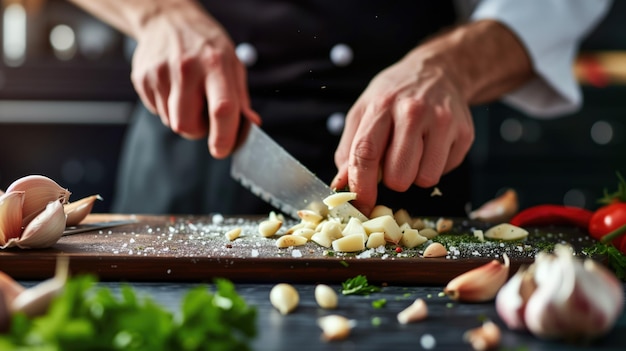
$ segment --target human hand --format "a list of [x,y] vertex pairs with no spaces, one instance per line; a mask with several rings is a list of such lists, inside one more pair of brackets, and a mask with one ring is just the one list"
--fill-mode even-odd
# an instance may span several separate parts
[[345,128],[334,158],[339,172],[331,184],[333,188],[348,187],[359,195],[353,204],[368,216],[376,203],[378,182],[382,180],[385,186],[396,191],[405,191],[413,184],[422,187],[430,187],[436,185],[442,175],[459,166],[467,154],[474,140],[474,127],[469,108],[460,87],[443,65],[435,60],[422,60],[418,54],[412,54],[385,70],[375,77],[347,114]]
[[[190,139],[198,139],[208,135],[208,147],[211,154],[217,158],[227,157],[235,145],[240,116],[244,116],[256,124],[260,124],[260,118],[256,112],[251,109],[246,80],[246,69],[236,56],[232,41],[221,25],[192,0],[158,12],[145,21],[145,25],[135,36],[138,44],[133,57],[131,79],[138,94],[146,107],[153,113],[158,114],[164,124],[183,137]],[[205,113],[208,109],[208,121]]]

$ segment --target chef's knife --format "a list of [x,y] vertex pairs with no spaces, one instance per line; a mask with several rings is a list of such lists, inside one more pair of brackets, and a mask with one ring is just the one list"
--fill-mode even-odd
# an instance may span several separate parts
[[[243,125],[238,140],[238,145],[232,155],[231,166],[231,176],[253,193],[283,212],[297,219],[297,211],[309,208],[315,208],[316,204],[322,204],[322,200],[335,192],[273,140],[257,126],[246,121],[242,121]],[[346,221],[351,217],[355,217],[363,221],[368,219],[351,204],[347,203],[330,210],[331,215]]]

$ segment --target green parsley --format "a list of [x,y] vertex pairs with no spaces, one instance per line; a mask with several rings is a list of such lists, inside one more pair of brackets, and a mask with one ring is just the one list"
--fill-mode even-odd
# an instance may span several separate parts
[[371,293],[380,291],[380,287],[369,285],[366,276],[362,275],[358,275],[355,277],[349,279],[342,283],[342,291],[341,291],[343,295],[353,295],[351,294],[360,295],[368,295]]
[[140,297],[129,285],[122,286],[119,294],[115,294],[109,289],[95,286],[96,280],[93,276],[76,276],[68,281],[63,293],[54,299],[46,315],[30,319],[23,314],[13,315],[10,332],[0,336],[0,349],[5,350],[96,350],[204,350],[208,349],[231,350],[250,350],[249,341],[256,336],[256,308],[250,307],[236,292],[234,286],[230,281],[219,279],[215,281],[216,290],[213,294],[207,287],[198,287],[191,290],[183,297],[180,313],[175,315],[157,304],[148,297]]
[[381,325],[382,323],[382,321],[380,317],[376,316],[371,318],[371,325],[377,327]]
[[626,255],[622,254],[619,250],[612,245],[604,244],[600,242],[596,242],[593,246],[583,249],[583,253],[591,257],[598,256],[605,256],[607,261],[608,266],[613,270],[618,279],[626,282]]
[[372,307],[376,309],[380,309],[386,306],[387,300],[383,298],[384,299],[379,299],[372,301]]

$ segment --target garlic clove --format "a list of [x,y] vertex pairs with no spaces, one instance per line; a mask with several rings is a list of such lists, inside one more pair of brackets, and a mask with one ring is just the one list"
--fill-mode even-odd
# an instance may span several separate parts
[[446,218],[439,218],[436,222],[436,226],[435,228],[438,233],[442,233],[450,231],[453,227],[454,223],[452,219]]
[[328,196],[322,200],[325,205],[331,210],[348,202],[356,199],[358,195],[354,192],[338,192],[340,193],[335,193]]
[[525,311],[525,322],[528,329],[535,335],[544,338],[556,338],[565,330],[564,326],[570,324],[563,318],[563,314],[556,313],[565,302],[574,290],[575,282],[575,271],[572,269],[564,269],[560,262],[550,255],[537,256],[536,262],[537,268],[535,275],[535,279],[538,285],[536,290],[529,299]]
[[16,192],[6,193],[0,196],[0,246],[5,246],[9,240],[19,238],[22,232],[22,207],[25,193],[22,191],[14,191]]
[[349,335],[353,325],[351,321],[344,317],[339,315],[328,315],[323,317],[320,317],[317,321],[318,326],[322,329],[322,339],[326,341],[330,341],[341,340],[346,339]]
[[508,278],[510,263],[508,256],[503,254],[504,263],[495,260],[466,272],[456,277],[449,282],[444,289],[444,293],[454,300],[470,302],[482,302],[491,300],[495,298],[498,291],[505,283]]
[[272,288],[270,292],[270,302],[281,314],[285,315],[291,312],[298,306],[299,302],[299,294],[295,288],[291,285],[286,283],[279,283]]
[[424,250],[423,257],[428,258],[430,258],[445,257],[448,253],[447,249],[442,244],[437,242],[433,242]]
[[499,223],[508,222],[517,212],[519,208],[517,192],[513,189],[509,189],[501,195],[487,202],[475,210],[469,213],[468,216],[470,219],[483,221],[489,223]]
[[524,229],[508,223],[503,223],[492,227],[488,229],[484,232],[484,237],[494,240],[500,240],[507,241],[520,240],[524,239],[529,235],[528,231]]
[[306,210],[301,210],[297,211],[297,214],[300,219],[304,222],[308,222],[314,225],[316,225],[320,223],[323,218],[323,216],[316,211],[310,210],[308,210],[304,209]]
[[41,175],[30,175],[21,178],[15,181],[7,188],[6,193],[17,191],[25,191],[23,207],[23,219],[22,224],[25,226],[38,214],[44,210],[49,202],[56,201],[60,201],[63,205],[67,202],[71,193],[49,178]]
[[55,200],[49,203],[44,210],[39,214],[27,225],[19,239],[12,239],[7,242],[6,247],[10,247],[17,246],[24,249],[35,248],[46,248],[55,244],[62,236],[65,228],[66,216],[63,210],[63,206],[60,202]]
[[73,202],[68,203],[64,205],[64,211],[67,216],[66,222],[66,226],[73,226],[77,225],[86,218],[87,215],[91,213],[93,207],[96,200],[102,200],[102,197],[99,195],[92,195]]
[[31,288],[25,290],[16,297],[12,302],[10,306],[12,313],[20,312],[25,314],[30,317],[38,316],[45,313],[54,297],[61,293],[64,288],[68,278],[69,272],[69,258],[66,256],[57,256],[56,270],[54,277],[38,284]]
[[281,227],[283,222],[279,220],[272,219],[268,219],[259,223],[258,229],[259,233],[260,234],[264,237],[270,237],[275,235]]
[[474,329],[469,330],[463,335],[463,339],[467,342],[471,344],[472,348],[477,351],[483,351],[488,350],[495,349],[499,346],[501,338],[501,334],[500,329],[496,324],[491,321],[485,321],[482,326]]
[[402,324],[406,324],[423,320],[428,316],[428,307],[423,299],[418,298],[409,306],[399,313],[398,312],[397,318],[398,322]]
[[338,304],[338,296],[336,292],[330,286],[323,284],[318,284],[315,289],[314,293],[315,299],[317,303],[321,308],[326,309],[335,309]]
[[1,271],[0,272],[0,291],[3,295],[3,297],[7,306],[11,304],[14,299],[26,289],[20,284],[8,275]]
[[498,292],[496,296],[496,309],[499,315],[508,327],[513,330],[524,330],[526,327],[524,320],[524,312],[528,300],[536,288],[536,284],[532,275],[532,268],[521,267],[505,284]]

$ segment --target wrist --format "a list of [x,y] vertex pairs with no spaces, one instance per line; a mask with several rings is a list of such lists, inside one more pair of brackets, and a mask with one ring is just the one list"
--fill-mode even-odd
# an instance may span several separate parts
[[428,41],[414,50],[411,54],[418,62],[419,67],[432,67],[443,71],[447,78],[458,87],[462,97],[468,104],[477,104],[493,100],[518,87],[533,77],[533,73],[531,61],[523,45],[509,29],[495,21],[485,20],[459,26]]

